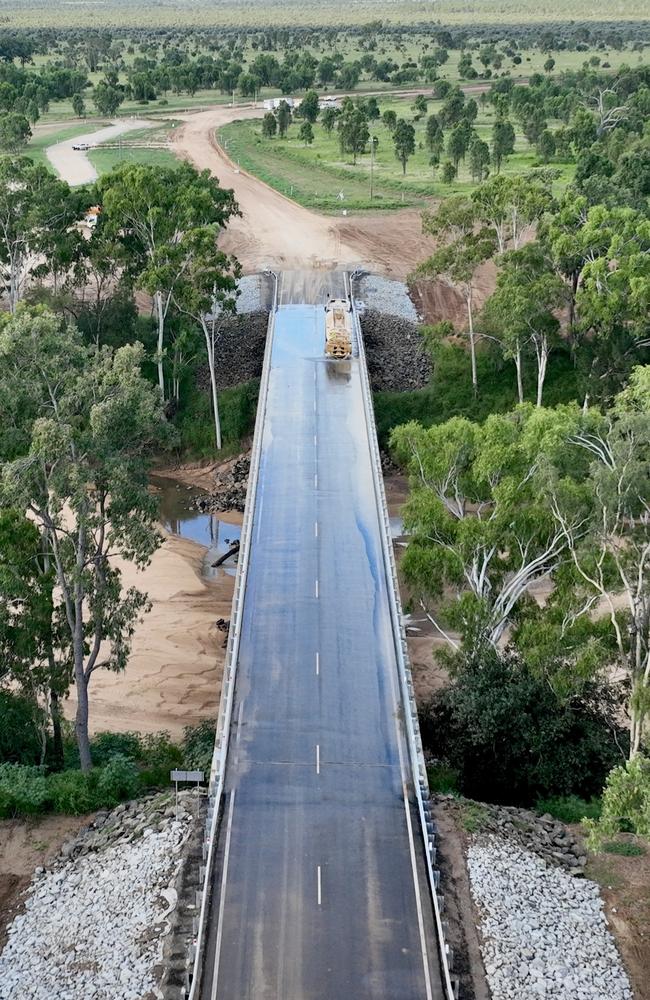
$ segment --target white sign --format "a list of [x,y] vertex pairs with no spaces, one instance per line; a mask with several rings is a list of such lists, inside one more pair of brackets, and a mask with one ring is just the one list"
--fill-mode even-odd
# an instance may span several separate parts
[[170,773],[170,780],[173,782],[204,782],[204,771],[194,771],[172,770]]

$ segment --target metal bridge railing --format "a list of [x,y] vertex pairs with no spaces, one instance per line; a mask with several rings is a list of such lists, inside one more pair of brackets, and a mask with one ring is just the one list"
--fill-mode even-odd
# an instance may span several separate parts
[[427,874],[437,933],[443,986],[448,1000],[455,1000],[456,992],[450,969],[452,962],[451,948],[446,944],[441,913],[443,900],[439,892],[439,872],[435,867],[436,848],[429,789],[403,621],[398,578],[385,493],[372,396],[360,323],[352,295],[352,275],[346,275],[346,283],[352,310],[353,326],[358,348],[360,376],[373,474],[373,479],[380,521],[383,554],[388,585],[390,607],[410,762],[420,821],[420,829],[425,849]]
[[186,984],[185,995],[190,1000],[198,1000],[202,976],[208,917],[210,908],[212,871],[216,849],[218,825],[224,787],[237,664],[241,632],[243,607],[250,554],[250,548],[266,409],[275,318],[278,304],[278,280],[275,272],[269,272],[274,280],[274,294],[269,319],[250,465],[249,482],[242,526],[229,633],[224,668],[223,680],[209,783],[208,810],[204,840],[204,857],[205,865],[200,912],[195,931],[194,953],[191,957],[192,971]]

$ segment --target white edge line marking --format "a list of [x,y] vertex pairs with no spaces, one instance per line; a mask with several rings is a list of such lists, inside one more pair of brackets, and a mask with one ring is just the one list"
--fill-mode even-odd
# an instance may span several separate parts
[[243,700],[240,702],[237,721],[237,731],[236,742],[239,742],[240,737],[241,733],[242,719],[244,703]]
[[317,867],[317,901],[319,907],[322,903],[322,888],[321,867],[319,864]]
[[318,435],[314,434],[314,446],[317,446],[317,436]]
[[314,532],[316,539],[318,536],[319,532],[318,521],[315,521],[314,524]]
[[320,745],[316,743],[316,773],[320,775]]
[[316,666],[316,676],[319,676],[320,672],[320,659],[319,652],[316,652],[315,656]]
[[214,970],[211,994],[211,1000],[216,1000],[217,994],[220,956],[223,928],[223,916],[225,908],[226,885],[228,869],[230,844],[232,829],[232,821],[234,809],[235,795],[235,788],[231,793],[231,797],[227,825],[227,832],[224,853],[224,864],[222,876],[219,909],[217,935],[215,949]]
[[317,578],[315,581],[315,597],[318,598],[319,596],[319,582]]
[[256,502],[257,510],[253,514],[254,523],[257,520],[256,541],[259,541],[262,524],[262,519],[261,515],[264,502],[264,490],[262,489],[259,495],[259,507]]
[[[414,890],[422,955],[427,1000],[433,1000],[427,947],[424,926],[419,882],[412,825],[407,790],[408,774],[405,770],[402,743],[402,734],[396,712],[395,717],[395,723],[400,770],[406,818]],[[399,705],[395,683],[395,672],[390,668],[389,673],[392,696],[395,704]],[[425,851],[427,846],[425,842]]]

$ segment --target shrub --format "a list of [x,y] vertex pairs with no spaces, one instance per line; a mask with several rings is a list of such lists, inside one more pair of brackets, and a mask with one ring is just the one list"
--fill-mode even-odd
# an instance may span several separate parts
[[607,853],[627,857],[643,856],[646,852],[645,848],[638,844],[627,841],[609,841],[602,844],[602,850]]
[[102,767],[108,763],[116,756],[123,756],[136,760],[140,758],[142,753],[142,738],[139,733],[133,732],[114,733],[110,732],[100,732],[91,739],[91,754],[94,767]]
[[[512,366],[504,363],[493,350],[483,347],[477,355],[479,390],[478,395],[474,394],[469,373],[467,352],[462,346],[430,337],[431,329],[424,327],[422,333],[432,353],[434,367],[430,385],[422,389],[403,392],[378,391],[372,394],[379,439],[382,447],[387,447],[392,428],[411,420],[417,420],[425,426],[442,423],[454,416],[463,416],[476,421],[484,421],[491,413],[508,411],[517,404],[516,385]],[[558,349],[550,356],[545,391],[545,404],[551,406],[577,398],[577,380],[575,366],[567,350]],[[532,372],[527,372],[523,383],[526,399],[534,399],[535,386]]]
[[6,763],[0,765],[0,817],[9,818],[19,815],[33,815],[44,811],[49,803],[49,792],[47,779],[39,767],[16,764]]
[[[252,433],[254,427],[259,387],[259,381],[254,380],[235,386],[222,388],[219,393],[219,404],[223,444],[223,452],[238,450],[242,441]],[[200,390],[193,386],[188,386],[183,401],[182,408],[175,418],[175,423],[180,435],[181,452],[199,456],[207,456],[214,457],[215,450],[214,435],[214,427],[211,415],[211,406],[209,393]]]
[[58,813],[78,815],[90,812],[97,806],[97,772],[84,773],[80,771],[68,771],[50,775],[48,779],[48,786],[54,811]]
[[593,798],[588,801],[575,795],[556,797],[538,800],[535,806],[536,811],[541,815],[547,813],[565,823],[580,823],[586,818],[596,819],[600,816],[601,808],[600,798]]
[[421,727],[424,746],[435,757],[458,771],[461,791],[467,797],[514,804],[527,804],[550,797],[577,795],[589,798],[600,792],[608,772],[625,751],[627,734],[612,722],[616,709],[611,687],[594,682],[585,683],[580,695],[560,701],[544,678],[537,675],[516,655],[489,651],[480,658],[456,663],[456,675],[451,685],[435,694],[421,712]]
[[482,830],[488,815],[483,806],[479,802],[463,801],[462,804],[460,818],[464,830],[469,833],[477,833]]
[[427,771],[429,787],[432,792],[444,794],[447,793],[457,793],[459,784],[459,776],[457,770],[445,764],[438,763],[427,766]]
[[0,690],[0,761],[30,765],[38,764],[41,758],[42,746],[40,730],[43,722],[42,713],[34,701],[9,690]]
[[121,800],[132,798],[136,795],[139,784],[139,777],[137,764],[131,759],[121,754],[115,754],[100,772],[97,784],[97,806],[112,807],[118,804]]
[[612,769],[608,776],[603,794],[601,817],[597,820],[589,820],[586,824],[589,830],[589,843],[592,848],[599,849],[605,837],[614,835],[622,829],[643,836],[650,836],[650,759],[638,753],[634,758]]
[[214,749],[215,733],[216,725],[209,720],[205,720],[194,726],[185,727],[182,746],[183,752],[183,759],[187,768],[192,769],[203,770],[207,776],[210,772],[212,758]]
[[140,774],[140,783],[145,787],[158,787],[168,785],[170,780],[169,771],[183,765],[183,757],[180,747],[172,742],[169,733],[165,732],[143,735],[141,742],[141,761],[143,768]]

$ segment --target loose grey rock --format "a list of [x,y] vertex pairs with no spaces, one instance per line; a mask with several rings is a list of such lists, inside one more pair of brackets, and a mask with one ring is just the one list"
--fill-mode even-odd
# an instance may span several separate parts
[[[82,997],[97,1000],[138,1000],[156,990],[162,955],[162,920],[176,905],[175,881],[181,862],[180,849],[189,835],[191,816],[185,809],[186,795],[182,793],[178,818],[163,819],[170,800],[167,794],[120,806],[106,815],[100,833],[86,830],[64,846],[53,867],[36,873],[28,892],[24,912],[16,916],[8,930],[8,939],[0,958],[0,1000],[50,1000],[54,997],[75,1000]],[[127,839],[129,828],[134,822],[143,834],[132,843]],[[154,816],[162,828],[154,832],[150,824]]]
[[406,286],[403,282],[370,274],[365,274],[355,281],[355,293],[361,307],[402,318],[416,325],[419,318]]
[[606,920],[597,884],[584,879],[576,880],[562,868],[552,866],[511,840],[495,834],[480,834],[473,837],[468,848],[468,868],[472,895],[481,916],[482,955],[493,1000],[536,1000],[541,996],[552,1000],[633,1000],[631,988]]

